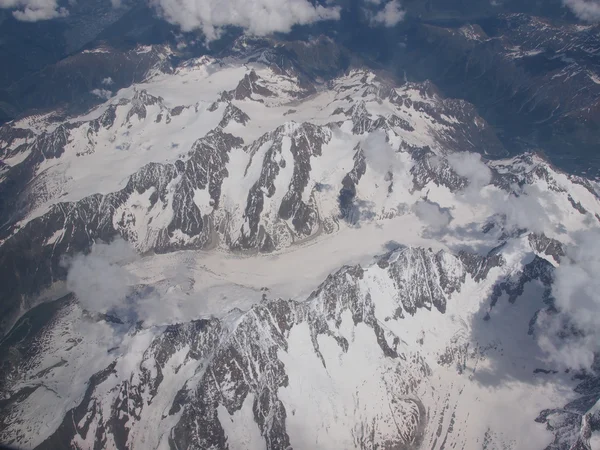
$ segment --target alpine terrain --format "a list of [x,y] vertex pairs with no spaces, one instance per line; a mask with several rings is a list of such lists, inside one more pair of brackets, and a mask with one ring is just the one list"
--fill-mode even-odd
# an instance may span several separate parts
[[[578,164],[565,163],[566,141],[588,152],[596,144],[600,74],[589,59],[598,54],[597,28],[546,22],[523,13],[481,19],[484,26],[436,22],[430,16],[411,26],[397,60],[388,66],[324,32],[306,38],[237,36],[221,48],[193,57],[171,42],[135,44],[125,48],[103,38],[71,53],[63,63],[107,70],[88,90],[96,101],[68,109],[61,99],[31,97],[35,107],[0,126],[0,442],[22,449],[583,449],[600,448],[600,376],[598,304],[600,257],[600,182]],[[527,65],[533,57],[554,62],[538,73]],[[560,43],[538,30],[565,26]],[[411,45],[427,48],[434,63],[425,63]],[[570,78],[579,76],[581,90],[574,96]]]

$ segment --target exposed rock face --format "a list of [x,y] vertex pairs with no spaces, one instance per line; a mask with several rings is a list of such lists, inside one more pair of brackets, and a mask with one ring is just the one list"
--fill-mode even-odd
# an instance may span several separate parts
[[258,83],[259,79],[255,71],[251,71],[249,74],[245,75],[231,95],[235,100],[251,99],[253,94],[256,94],[262,96],[269,97],[275,95],[269,89],[263,86]]
[[232,121],[239,124],[246,125],[250,119],[247,114],[246,114],[238,108],[234,106],[230,103],[228,103],[227,107],[223,116],[223,118],[219,124],[219,128],[224,128],[228,126]]
[[357,185],[359,184],[361,177],[366,173],[366,162],[364,154],[360,146],[355,147],[356,152],[353,158],[354,164],[351,171],[346,175],[342,181],[342,188],[339,193],[339,204],[341,217],[352,222],[355,220],[355,214],[354,201],[357,191]]
[[[256,154],[260,148],[268,147],[264,156],[263,163],[259,178],[249,191],[247,203],[244,216],[248,225],[248,232],[243,232],[241,239],[235,244],[245,248],[259,248],[264,251],[271,250],[280,245],[271,231],[273,224],[259,226],[266,198],[272,198],[276,192],[276,180],[281,170],[291,165],[293,169],[288,185],[283,187],[285,191],[277,212],[279,218],[292,224],[295,235],[302,237],[309,236],[313,233],[318,225],[318,213],[314,204],[307,204],[302,199],[311,176],[311,158],[321,156],[322,147],[331,140],[331,130],[308,124],[290,124],[277,129],[271,134],[264,136],[249,149],[250,154]],[[287,153],[291,158],[286,160],[283,152]]]
[[554,440],[549,448],[583,450],[591,449],[590,440],[593,431],[597,431],[600,424],[600,415],[596,412],[589,412],[600,398],[599,380],[596,374],[583,374],[574,375],[576,379],[582,380],[575,389],[579,397],[562,408],[550,409],[542,411],[536,421],[543,423],[552,424],[556,431]]
[[[466,273],[464,269],[454,271],[450,271],[445,268],[451,266],[447,255],[442,252],[436,253],[420,250],[407,250],[399,254],[397,264],[391,264],[388,269],[390,276],[393,280],[398,293],[398,297],[404,309],[408,314],[413,315],[420,308],[430,309],[434,307],[443,313],[446,309],[446,300],[449,295],[458,290],[464,281]],[[422,271],[408,272],[404,270],[398,270],[399,267],[417,267],[423,265]],[[400,308],[398,314],[402,314]]]
[[546,237],[543,233],[539,234],[533,233],[529,235],[529,240],[530,244],[534,251],[538,253],[544,254],[553,258],[557,262],[561,262],[561,257],[565,257],[565,252],[562,244],[558,241],[554,239]]
[[447,161],[438,157],[427,147],[422,148],[409,148],[414,155],[417,162],[411,169],[411,173],[413,177],[413,182],[415,190],[423,190],[431,181],[437,185],[446,187],[454,192],[464,189],[468,184],[468,180],[458,175],[451,167]]
[[9,125],[3,125],[0,129],[0,155],[4,159],[19,153],[23,150],[23,146],[27,145],[29,139],[35,138],[35,133],[28,129],[13,127]]

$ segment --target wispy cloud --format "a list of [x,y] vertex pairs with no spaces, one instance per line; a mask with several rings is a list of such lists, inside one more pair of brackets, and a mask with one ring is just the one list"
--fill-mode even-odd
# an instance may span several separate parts
[[201,28],[208,41],[216,39],[220,36],[224,28],[230,26],[240,27],[252,35],[266,35],[276,32],[289,33],[294,25],[304,25],[326,20],[338,20],[340,16],[340,6],[314,5],[306,0],[149,0],[152,4],[166,20],[181,27],[182,31],[189,31]]
[[[322,21],[340,19],[342,8],[336,0],[327,1],[322,4],[308,0],[147,0],[166,21],[180,27],[183,31],[202,30],[207,41],[217,40],[228,26],[240,27],[250,35],[263,36],[277,32],[289,33],[294,25],[307,25]],[[0,8],[12,9],[14,17],[18,20],[32,22],[69,16],[68,9],[58,4],[58,0],[0,0]],[[398,0],[360,0],[371,26],[393,27],[404,19],[405,12]],[[108,0],[114,8],[122,8],[122,0]]]
[[436,232],[444,229],[449,225],[453,218],[449,211],[449,210],[441,208],[438,204],[427,201],[419,201],[414,205],[413,209],[416,215],[428,226],[430,230]]
[[383,175],[389,172],[400,174],[406,172],[407,168],[405,168],[395,151],[386,140],[386,133],[380,130],[372,132],[362,141],[361,145],[367,164],[375,171]]
[[539,329],[543,331],[539,338],[540,345],[551,360],[569,367],[589,368],[593,362],[594,354],[600,351],[600,285],[600,230],[596,229],[575,234],[573,244],[568,246],[566,250],[567,256],[555,271],[555,278],[552,289],[557,313],[545,313],[539,319]]
[[90,92],[94,95],[107,100],[111,98],[112,96],[112,91],[111,91],[107,89],[94,89]]
[[591,22],[596,22],[600,21],[600,1],[596,0],[563,0],[564,4],[580,19],[584,21]]
[[461,152],[457,153],[453,153],[447,156],[448,162],[454,171],[460,176],[469,179],[469,190],[475,193],[480,191],[478,190],[490,183],[492,176],[491,170],[488,167],[482,160],[481,155],[469,152]]
[[472,207],[481,207],[486,208],[496,217],[501,218],[502,226],[510,230],[519,228],[537,232],[547,232],[549,227],[555,227],[561,224],[562,214],[551,193],[540,189],[537,185],[525,184],[523,186],[513,185],[511,192],[497,189],[487,189],[492,179],[492,173],[479,154],[463,152],[448,155],[447,160],[451,167],[458,175],[467,179],[470,183],[458,197],[459,200],[468,204]]
[[383,3],[383,7],[374,13],[369,11],[368,14],[372,26],[378,26],[393,27],[402,21],[405,16],[405,12],[402,8],[398,0],[392,0],[384,3],[382,0],[367,0],[367,2],[378,5]]
[[68,12],[66,8],[59,6],[57,0],[0,0],[0,8],[7,9],[13,9],[13,16],[18,20],[26,22],[33,22],[67,16]]
[[132,286],[136,284],[135,277],[123,269],[122,265],[137,259],[137,254],[127,242],[121,239],[117,239],[110,244],[102,243],[96,243],[89,254],[78,254],[67,262],[69,269],[67,280],[67,288],[75,294],[84,308],[94,312],[107,313],[120,310],[126,307],[127,296],[132,292]]
[[88,254],[78,254],[64,263],[68,267],[67,288],[74,293],[82,307],[90,312],[114,315],[124,321],[131,323],[141,321],[147,326],[168,324],[187,321],[201,315],[203,304],[201,299],[193,296],[193,280],[188,267],[182,264],[164,272],[164,281],[152,286],[142,285],[136,275],[130,271],[129,264],[137,262],[140,258],[131,245],[120,237],[109,243],[96,243]]

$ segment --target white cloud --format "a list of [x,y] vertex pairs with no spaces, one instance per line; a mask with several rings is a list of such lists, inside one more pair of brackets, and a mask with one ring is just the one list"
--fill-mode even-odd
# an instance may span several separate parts
[[600,352],[600,276],[600,230],[596,229],[579,233],[574,236],[574,243],[566,248],[567,256],[555,271],[555,278],[552,289],[558,314],[546,314],[541,317],[539,327],[543,332],[538,339],[541,347],[551,360],[569,367],[586,368],[591,366],[595,352]]
[[[474,206],[491,202],[486,198],[482,189],[491,182],[492,174],[488,166],[483,162],[480,154],[468,152],[458,152],[450,154],[446,157],[451,169],[459,176],[467,179],[469,183],[460,196],[462,200]],[[431,162],[435,162],[434,158]]]
[[[405,13],[402,9],[398,0],[392,0],[387,2],[383,8],[370,17],[370,22],[372,26],[377,26],[381,25],[387,27],[392,27],[396,25],[404,19]],[[366,0],[369,2],[377,5],[381,5],[381,0]]]
[[146,327],[188,321],[199,316],[202,312],[203,302],[199,297],[193,295],[193,280],[190,267],[181,264],[164,273],[165,279],[154,286],[140,285],[140,279],[129,270],[127,264],[137,261],[139,256],[130,244],[120,237],[109,244],[96,242],[89,254],[77,254],[65,263],[68,269],[67,288],[74,293],[82,307],[91,312],[111,314],[126,322],[142,321]]
[[105,313],[116,310],[120,310],[125,307],[125,300],[131,291],[131,287],[135,282],[135,278],[122,268],[123,264],[135,260],[137,255],[131,246],[125,241],[121,239],[117,239],[110,244],[98,243],[93,246],[89,255],[79,254],[67,262],[69,269],[67,280],[67,288],[75,294],[84,308],[96,312]]
[[563,3],[580,19],[584,21],[591,22],[595,22],[600,21],[600,1],[596,0],[563,0]]
[[183,31],[190,31],[194,29],[201,29],[209,41],[217,39],[226,26],[237,26],[254,35],[267,35],[274,32],[289,32],[294,25],[303,25],[325,20],[338,20],[340,16],[340,7],[313,6],[308,0],[150,0],[150,2],[167,21],[180,26]]
[[106,77],[108,78],[104,78],[101,83],[106,86],[109,86],[113,84],[114,83],[111,77]]
[[104,99],[108,100],[109,99],[112,97],[112,91],[105,89],[95,89],[89,92],[93,93],[92,94]]
[[450,212],[446,209],[442,209],[438,204],[427,201],[419,201],[414,205],[413,209],[418,218],[422,220],[432,231],[440,231],[444,229],[448,226],[452,219]]
[[364,139],[361,145],[368,166],[375,171],[384,175],[390,172],[397,174],[402,173],[406,171],[399,156],[386,140],[387,136],[385,132],[380,130],[375,130]]
[[490,187],[486,188],[490,183],[492,178],[492,173],[479,154],[466,152],[449,154],[447,160],[452,169],[460,176],[469,180],[469,184],[459,197],[462,201],[475,207],[487,207],[490,213],[503,218],[502,226],[509,230],[521,228],[537,232],[547,232],[562,223],[563,216],[551,193],[542,189],[536,185],[526,184],[522,186],[514,185],[511,192]]
[[[316,4],[309,0],[147,0],[168,22],[179,26],[183,31],[202,30],[207,41],[218,39],[226,27],[231,26],[241,27],[251,35],[262,36],[276,32],[289,33],[294,25],[305,25],[326,20],[339,20],[342,7],[335,4],[337,0],[329,0],[325,2],[327,6]],[[32,22],[68,16],[68,9],[58,6],[58,0],[0,0],[0,8],[13,9],[13,16],[19,20]],[[398,0],[363,0],[364,9],[371,26],[393,27],[404,19],[405,13]],[[120,8],[123,0],[109,0],[113,8]],[[75,0],[68,0],[69,5]]]
[[68,11],[64,8],[59,6],[57,0],[0,0],[0,8],[7,9],[14,9],[13,16],[18,20],[28,22],[33,22],[68,16]]
[[541,233],[553,229],[562,222],[562,214],[551,194],[535,185],[525,185],[521,188],[515,187],[516,194],[497,190],[492,191],[482,194],[480,202],[489,206],[493,213],[499,214],[504,217],[504,221],[503,225],[509,230],[519,228]]
[[448,155],[447,160],[454,171],[460,176],[468,179],[470,183],[469,188],[471,189],[478,190],[490,183],[492,175],[490,170],[482,160],[480,155],[476,153],[464,152],[458,152]]

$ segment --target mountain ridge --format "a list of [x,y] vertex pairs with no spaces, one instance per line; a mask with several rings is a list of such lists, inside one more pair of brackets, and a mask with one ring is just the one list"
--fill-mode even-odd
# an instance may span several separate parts
[[45,114],[14,121],[0,128],[0,216],[1,318],[0,440],[28,448],[335,448],[445,448],[480,444],[485,448],[587,448],[600,427],[597,367],[572,367],[549,350],[548,341],[568,344],[591,333],[569,322],[563,297],[556,296],[556,281],[572,267],[594,270],[594,259],[579,261],[572,248],[586,232],[590,250],[600,221],[600,184],[595,180],[563,171],[535,152],[511,156],[497,133],[465,100],[448,98],[431,82],[394,84],[393,77],[362,67],[341,70],[348,58],[331,39],[320,38],[311,44],[240,38],[219,58],[204,56],[148,73],[143,81],[113,93],[104,103],[81,115]]

